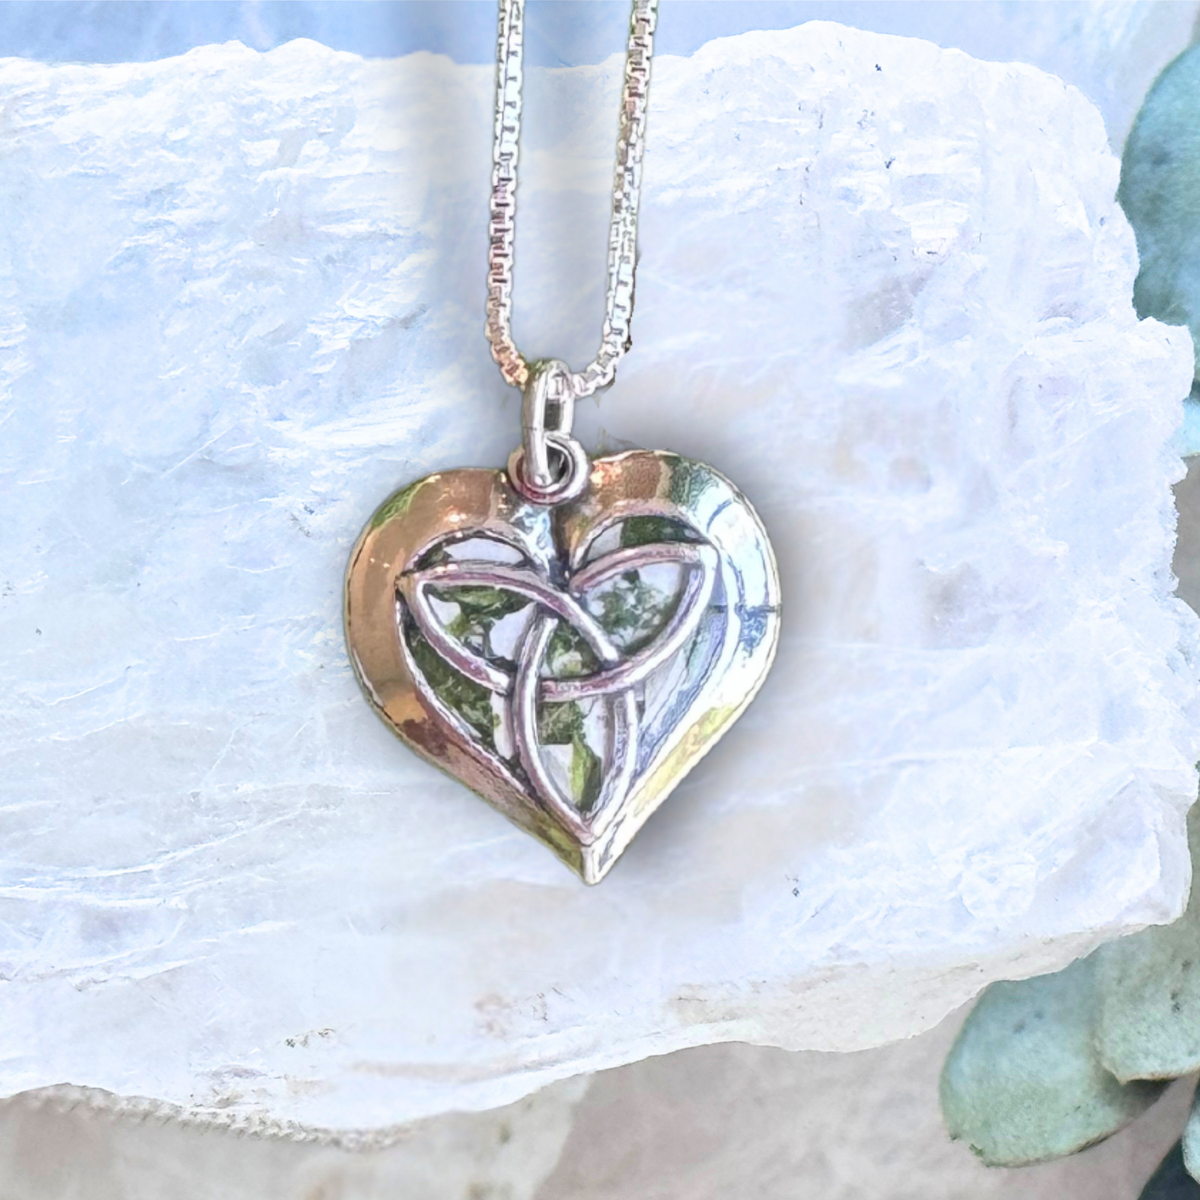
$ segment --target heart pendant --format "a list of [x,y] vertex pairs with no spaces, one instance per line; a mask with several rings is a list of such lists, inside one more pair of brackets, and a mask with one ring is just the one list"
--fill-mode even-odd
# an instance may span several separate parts
[[395,493],[376,512],[354,547],[346,577],[345,622],[350,658],[370,703],[401,739],[554,850],[586,883],[598,883],[656,808],[746,708],[770,669],[780,632],[779,587],[775,560],[763,526],[743,495],[715,469],[668,452],[634,451],[593,461],[582,494],[559,505],[536,504],[514,488],[503,470],[460,469],[431,475]]

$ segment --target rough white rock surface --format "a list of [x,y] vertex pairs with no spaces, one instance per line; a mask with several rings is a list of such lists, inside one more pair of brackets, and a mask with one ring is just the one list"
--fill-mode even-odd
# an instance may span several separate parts
[[[688,1045],[733,1038],[830,1050],[867,1046],[926,1028],[993,977],[1052,969],[1104,937],[1176,914],[1188,883],[1183,811],[1196,789],[1195,618],[1169,594],[1176,459],[1167,449],[1192,372],[1187,333],[1133,318],[1134,239],[1113,201],[1118,169],[1096,111],[1055,78],[906,40],[813,24],[791,32],[741,36],[656,65],[634,348],[615,389],[582,417],[609,440],[669,446],[710,460],[744,485],[772,530],[785,579],[785,639],[774,675],[745,719],[647,828],[600,890],[586,890],[545,851],[398,745],[360,700],[342,648],[338,609],[344,558],[361,524],[389,489],[440,466],[500,463],[514,442],[519,398],[503,389],[481,336],[491,72],[428,56],[372,63],[299,42],[262,56],[234,44],[155,64],[106,68],[3,63],[3,440],[0,446],[0,732],[3,832],[0,1090],[71,1082],[242,1118],[353,1130],[511,1100],[555,1078]],[[518,290],[518,339],[529,353],[585,359],[598,331],[618,65],[531,74]]]
[[194,1119],[177,1111],[139,1104],[115,1103],[112,1095],[61,1087],[26,1093],[0,1103],[0,1176],[5,1182],[5,1200],[165,1200],[446,1200],[533,1200],[540,1186],[557,1168],[591,1077],[580,1076],[557,1082],[513,1104],[484,1112],[443,1114],[362,1138],[307,1136],[253,1137],[236,1127],[218,1128],[203,1114]]
[[[1118,153],[1144,96],[1160,70],[1190,44],[1200,7],[1196,0],[1057,0],[1053,3],[1026,3],[1019,0],[960,0],[956,3],[932,3],[921,0],[805,0],[749,5],[739,0],[711,0],[699,5],[683,0],[663,0],[657,42],[661,53],[689,54],[714,38],[813,19],[835,20],[862,30],[920,38],[994,62],[1030,62],[1079,88],[1101,111]],[[435,45],[460,62],[490,62],[495,18],[490,5],[423,5],[419,22],[401,5],[344,5],[334,0],[289,0],[285,5],[263,5],[257,0],[230,0],[218,5],[156,3],[131,22],[107,4],[74,4],[70,10],[50,9],[39,0],[8,0],[0,6],[0,52],[51,62],[146,60],[178,55],[200,44],[237,39],[263,52],[298,36],[370,56],[393,55]],[[546,8],[531,11],[527,60],[539,65],[574,65],[598,61],[620,44],[627,13],[623,0],[607,0],[553,14]]]
[[188,1123],[128,1117],[70,1092],[32,1093],[0,1103],[0,1176],[5,1182],[5,1200],[265,1200],[730,1200],[787,1200],[818,1195],[823,1200],[1132,1200],[1186,1123],[1195,1079],[1180,1081],[1143,1117],[1099,1146],[1052,1163],[1017,1169],[987,1168],[961,1143],[950,1143],[937,1104],[938,1074],[959,1022],[953,1017],[921,1037],[855,1054],[790,1053],[730,1043],[690,1049],[557,1084],[512,1105],[481,1113],[449,1114],[408,1125],[388,1146],[374,1150],[250,1137]]
[[1111,147],[1119,154],[1143,100],[1159,72],[1191,43],[1200,9],[1195,0],[1057,0],[1050,4],[994,3],[897,5],[881,0],[866,7],[877,20],[887,19],[888,10],[905,13],[905,27],[890,30],[960,48],[989,61],[1014,60],[1033,64],[1077,87],[1099,108],[1108,129]]

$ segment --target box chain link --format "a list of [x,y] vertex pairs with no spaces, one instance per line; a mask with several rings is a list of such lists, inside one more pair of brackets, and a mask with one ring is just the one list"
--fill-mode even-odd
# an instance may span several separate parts
[[618,363],[630,346],[637,250],[636,239],[650,72],[658,0],[633,0],[622,91],[609,239],[606,303],[600,346],[593,361],[579,373],[558,360],[528,363],[511,337],[516,200],[522,107],[524,0],[500,0],[488,265],[486,334],[504,380],[525,392],[522,445],[509,460],[510,477],[521,492],[541,503],[559,503],[578,494],[586,482],[586,455],[570,435],[574,402],[612,384]]

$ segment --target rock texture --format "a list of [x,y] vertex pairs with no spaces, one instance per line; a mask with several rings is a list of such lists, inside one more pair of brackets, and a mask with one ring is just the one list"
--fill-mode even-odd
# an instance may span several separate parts
[[[1119,152],[1142,100],[1161,69],[1190,43],[1200,6],[1195,0],[1057,0],[1051,4],[1015,3],[1011,0],[978,0],[951,4],[888,0],[804,0],[748,5],[736,0],[711,0],[701,5],[665,0],[656,43],[661,54],[689,55],[711,40],[769,26],[788,27],[810,20],[830,20],[877,33],[918,37],[992,62],[1028,62],[1079,88],[1102,112],[1113,148]],[[151,60],[185,53],[199,45],[235,39],[264,52],[300,36],[370,57],[391,57],[422,48],[439,50],[460,62],[492,62],[495,18],[490,5],[422,5],[418,16],[404,4],[345,4],[338,0],[291,0],[281,5],[264,5],[257,0],[227,0],[220,4],[157,0],[131,16],[85,0],[58,0],[52,8],[40,0],[6,0],[0,7],[0,53],[54,62],[114,62]],[[540,67],[597,63],[622,42],[627,13],[621,0],[601,4],[546,6],[531,13],[527,61]]]
[[738,1043],[695,1048],[596,1074],[580,1100],[583,1081],[566,1081],[499,1111],[437,1117],[408,1126],[392,1145],[369,1151],[252,1137],[151,1119],[129,1119],[71,1096],[32,1095],[0,1103],[0,1171],[7,1200],[59,1200],[75,1194],[93,1200],[308,1200],[321,1196],[344,1200],[600,1200],[790,1200],[815,1194],[825,1200],[965,1200],[1133,1200],[1186,1122],[1192,1081],[1179,1081],[1149,1113],[1102,1145],[1054,1163],[1012,1170],[987,1168],[961,1144],[950,1143],[936,1107],[937,1076],[958,1022],[953,1018],[919,1038],[855,1054],[790,1053]]
[[[949,1132],[991,1165],[1016,1166],[1059,1158],[1102,1140],[1141,1114],[1160,1094],[1165,1082],[1200,1071],[1200,989],[1194,977],[1200,949],[1197,915],[1199,890],[1194,885],[1185,913],[1171,925],[1153,926],[1106,944],[1061,971],[1024,980],[994,983],[985,991],[968,1016],[947,1059],[941,1082],[941,1104]],[[1188,814],[1193,880],[1200,864],[1200,807]]]
[[[1102,947],[1095,957],[1096,1014],[1090,1040],[1095,1054],[1105,1069],[1121,1081],[1176,1078],[1200,1070],[1200,983],[1194,977],[1200,956],[1200,887],[1194,887],[1183,915],[1169,926],[1150,928]],[[1194,879],[1200,862],[1200,808],[1193,808],[1188,821]]]
[[[990,4],[963,6],[913,5],[917,28],[900,30],[963,49],[987,60],[1028,62],[1056,75],[1078,88],[1102,111],[1112,148],[1119,154],[1147,92],[1163,68],[1192,42],[1200,6],[1189,0],[1060,0],[1053,4]],[[943,26],[939,37],[918,27],[925,22]]]
[[[1183,812],[1196,790],[1195,619],[1169,592],[1176,458],[1167,449],[1192,372],[1187,333],[1133,317],[1134,239],[1112,199],[1118,176],[1099,117],[1078,94],[1031,68],[982,64],[923,43],[814,24],[789,33],[741,36],[656,65],[634,348],[616,388],[580,416],[594,443],[663,445],[710,461],[743,485],[772,530],[785,579],[785,636],[776,672],[749,714],[655,819],[601,890],[589,891],[486,806],[403,751],[357,696],[338,628],[341,574],[352,537],[389,489],[441,466],[500,463],[514,442],[519,398],[504,392],[481,337],[491,72],[426,55],[375,64],[299,42],[262,56],[234,44],[147,66],[73,67],[3,64],[3,396],[0,680],[3,829],[0,1087],[9,1092],[63,1081],[162,1100],[225,1119],[353,1130],[512,1100],[555,1078],[693,1044],[734,1039],[834,1050],[868,1046],[927,1027],[994,977],[1053,969],[1101,939],[1179,913],[1188,881]],[[598,332],[617,65],[531,75],[517,290],[517,335],[528,354],[586,358]]]
[[483,1113],[445,1114],[388,1131],[367,1149],[354,1142],[332,1146],[320,1138],[250,1137],[169,1111],[136,1104],[113,1104],[111,1095],[61,1087],[0,1102],[0,1172],[5,1180],[5,1200],[59,1200],[68,1195],[100,1200],[294,1200],[409,1200],[530,1200],[558,1164],[589,1081],[586,1076],[558,1082],[511,1105]]

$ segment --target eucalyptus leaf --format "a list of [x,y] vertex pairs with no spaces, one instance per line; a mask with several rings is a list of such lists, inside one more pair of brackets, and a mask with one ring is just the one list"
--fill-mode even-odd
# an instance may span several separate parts
[[1195,1180],[1200,1180],[1200,1106],[1200,1090],[1193,1098],[1192,1108],[1181,1143],[1183,1161],[1190,1176]]
[[1095,1050],[1092,1035],[1095,1012],[1095,956],[1089,956],[1059,972],[1019,982],[1001,982],[988,988],[967,1018],[946,1061],[941,1080],[941,1106],[951,1137],[967,1142],[987,1165],[1014,1166],[1044,1161],[1073,1153],[1114,1133],[1145,1110],[1167,1086],[1157,1082],[1121,1083],[1104,1069]]
[[[1184,915],[1171,925],[1151,927],[1102,947],[1097,953],[1096,987],[1097,991],[1096,1044],[1103,1065],[1119,1079],[1172,1079],[1200,1068],[1200,889],[1194,888]],[[1200,855],[1200,809],[1194,807],[1189,817],[1189,838],[1194,865]]]
[[1200,363],[1200,217],[1200,47],[1193,46],[1173,61],[1158,77],[1139,113],[1124,150],[1118,198],[1136,234],[1141,267],[1134,286],[1134,302],[1139,317],[1153,317],[1170,324],[1188,324],[1197,344],[1197,359]]
[[1139,1200],[1200,1200],[1200,1186],[1189,1173],[1185,1164],[1182,1143],[1176,1143],[1160,1164],[1140,1194]]

